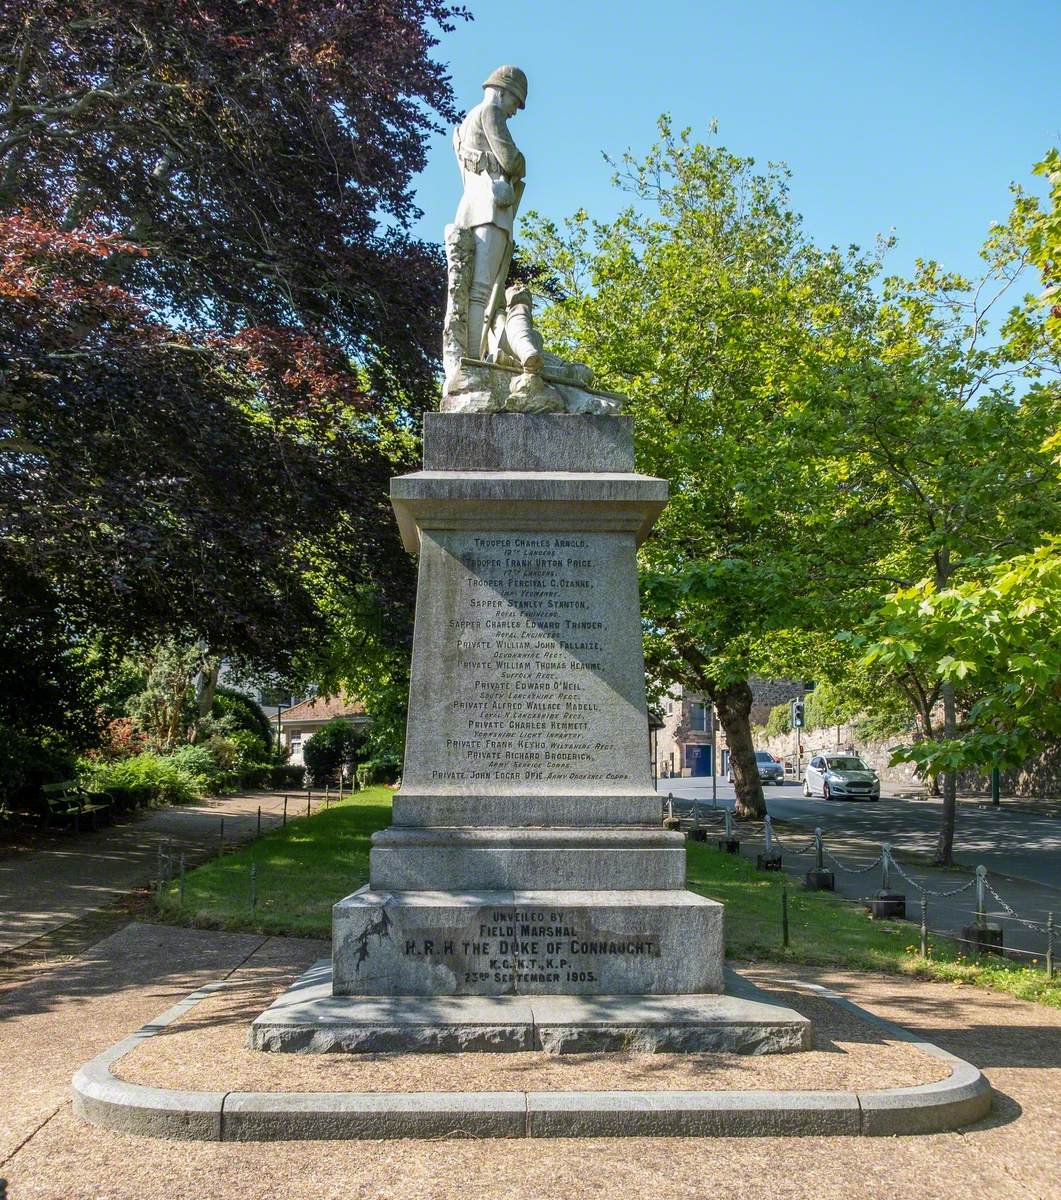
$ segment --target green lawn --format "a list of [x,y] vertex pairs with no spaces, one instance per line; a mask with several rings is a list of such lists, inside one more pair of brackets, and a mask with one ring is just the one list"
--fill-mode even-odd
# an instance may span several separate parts
[[[788,884],[790,945],[783,949],[781,931],[782,875],[759,873],[749,860],[720,853],[705,843],[688,843],[688,887],[726,904],[726,952],[730,957],[869,969],[991,987],[1061,1008],[1061,976],[1048,982],[1043,971],[996,957],[971,962],[948,941],[935,940],[926,960],[918,952],[916,926],[903,922],[873,922],[861,907],[828,893],[809,893]],[[367,880],[370,834],[390,823],[391,790],[381,787],[366,790],[308,818],[298,818],[249,845],[187,873],[183,907],[175,883],[156,902],[162,919],[212,928],[249,929],[270,933],[330,936],[331,905]],[[251,911],[251,863],[256,867],[257,907]]]

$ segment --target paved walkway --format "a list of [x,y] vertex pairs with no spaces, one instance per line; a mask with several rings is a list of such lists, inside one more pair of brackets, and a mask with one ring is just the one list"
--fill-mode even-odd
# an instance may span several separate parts
[[405,1200],[617,1200],[644,1195],[659,1200],[804,1200],[855,1195],[861,1200],[1053,1200],[1061,1166],[1061,1012],[980,990],[893,978],[784,967],[753,968],[758,979],[803,977],[835,987],[872,1011],[924,1032],[930,1040],[982,1067],[998,1091],[990,1118],[956,1133],[900,1138],[585,1139],[540,1141],[419,1140],[262,1143],[196,1143],[149,1140],[98,1129],[80,1122],[71,1112],[69,1080],[79,1066],[196,987],[245,967],[271,977],[277,989],[326,948],[317,942],[133,924],[68,963],[37,971],[0,995],[0,1178],[8,1182],[10,1200]]
[[[256,835],[259,805],[263,830],[283,822],[284,793],[264,792],[210,799],[196,804],[155,809],[134,818],[86,833],[56,836],[37,849],[7,853],[0,858],[0,954],[19,947],[146,886],[157,876],[159,848],[171,845],[175,853],[185,853],[190,861],[198,861],[226,845],[247,841]],[[294,816],[306,813],[306,792],[290,793],[289,812]],[[319,793],[313,793],[313,810],[323,803]]]

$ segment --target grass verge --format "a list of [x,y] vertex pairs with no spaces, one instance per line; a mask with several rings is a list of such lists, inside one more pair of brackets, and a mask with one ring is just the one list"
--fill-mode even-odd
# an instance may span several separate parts
[[[995,956],[972,960],[951,942],[935,938],[928,959],[918,953],[916,926],[903,921],[872,921],[860,906],[825,892],[806,892],[791,886],[781,874],[758,872],[749,860],[721,853],[705,843],[688,842],[688,887],[726,904],[726,944],[729,957],[871,970],[994,988],[1024,999],[1061,1007],[1061,978],[1047,980],[1044,971]],[[175,883],[156,902],[157,913],[165,920],[207,928],[250,929],[265,933],[330,937],[332,905],[367,880],[370,835],[391,822],[391,791],[381,786],[361,792],[309,817],[299,819],[186,874],[183,906]],[[790,946],[781,946],[781,894],[788,885]],[[256,904],[252,912],[251,865],[255,867]]]

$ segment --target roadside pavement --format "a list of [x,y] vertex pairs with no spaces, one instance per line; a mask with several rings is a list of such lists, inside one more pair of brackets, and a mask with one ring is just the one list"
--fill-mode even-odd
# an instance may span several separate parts
[[[27,850],[0,851],[0,954],[6,953],[115,902],[157,878],[159,848],[171,847],[175,854],[185,853],[189,862],[199,861],[225,847],[249,840],[256,835],[259,806],[263,831],[283,822],[284,792],[255,792],[204,800],[198,803],[154,809],[93,831],[49,837],[44,844]],[[291,817],[306,814],[307,792],[289,792]],[[325,801],[317,792],[312,800],[314,811]]]
[[322,942],[132,924],[69,962],[45,969],[0,995],[0,1177],[7,1181],[9,1200],[402,1200],[606,1200],[650,1194],[656,1200],[814,1200],[821,1196],[857,1195],[860,1200],[1046,1200],[1055,1196],[1061,1164],[1061,1012],[999,994],[938,983],[783,966],[747,968],[756,982],[799,977],[832,987],[874,1012],[924,1033],[931,1041],[981,1066],[997,1091],[991,1116],[958,1132],[916,1137],[865,1139],[855,1137],[488,1140],[480,1139],[242,1143],[204,1143],[152,1140],[98,1129],[80,1121],[71,1111],[69,1080],[79,1066],[195,988],[240,969],[257,968],[278,990],[324,950]]

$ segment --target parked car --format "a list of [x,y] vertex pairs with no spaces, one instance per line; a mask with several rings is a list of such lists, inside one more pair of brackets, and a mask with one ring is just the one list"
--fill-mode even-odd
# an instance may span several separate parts
[[824,799],[880,800],[880,778],[863,759],[855,755],[831,754],[819,754],[812,757],[805,771],[803,786],[803,796],[820,796]]
[[[766,751],[755,751],[755,757],[760,779],[764,783],[781,784],[785,782],[783,764]],[[731,765],[727,772],[727,781],[733,783],[733,773]]]

